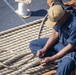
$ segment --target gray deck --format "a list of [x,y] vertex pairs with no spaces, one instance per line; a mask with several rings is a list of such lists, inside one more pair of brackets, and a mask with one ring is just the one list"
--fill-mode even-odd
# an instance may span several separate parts
[[[16,0],[1,0],[0,3],[0,32],[11,28],[16,27],[29,22],[39,19],[45,16],[47,12],[46,11],[49,7],[48,8],[46,1],[48,0],[32,0],[32,2],[29,6],[29,10],[30,9],[32,14],[31,15],[29,18],[25,19],[24,19],[20,17],[18,17],[20,16],[15,13],[15,10],[17,10],[17,5],[19,4],[14,1]],[[63,1],[67,1],[69,0],[65,0]]]

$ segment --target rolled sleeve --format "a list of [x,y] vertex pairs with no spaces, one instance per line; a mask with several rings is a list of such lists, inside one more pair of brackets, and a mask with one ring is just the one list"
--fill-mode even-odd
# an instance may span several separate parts
[[75,46],[76,46],[76,28],[75,26],[72,30],[68,39],[67,42]]
[[58,32],[60,28],[60,27],[56,25],[52,27],[54,28],[53,29],[57,31]]

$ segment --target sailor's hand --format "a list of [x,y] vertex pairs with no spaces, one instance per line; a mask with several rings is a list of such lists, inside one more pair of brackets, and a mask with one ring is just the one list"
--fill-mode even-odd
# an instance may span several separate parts
[[40,50],[38,50],[36,56],[40,58],[44,57],[45,53],[46,52],[42,49]]
[[50,64],[55,61],[55,59],[51,57],[46,57],[45,59],[40,62],[42,66],[45,66]]

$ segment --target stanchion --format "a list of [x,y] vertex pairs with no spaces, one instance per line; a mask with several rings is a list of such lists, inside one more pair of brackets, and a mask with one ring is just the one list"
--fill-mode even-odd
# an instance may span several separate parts
[[27,18],[31,16],[31,12],[28,8],[28,6],[31,2],[31,0],[16,0],[17,3],[18,1],[18,8],[15,12],[21,17],[23,18]]

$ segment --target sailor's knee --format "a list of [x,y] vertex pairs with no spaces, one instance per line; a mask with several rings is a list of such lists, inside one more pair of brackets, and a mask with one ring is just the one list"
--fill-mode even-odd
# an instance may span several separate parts
[[35,46],[36,42],[36,40],[32,40],[29,45],[29,47]]
[[[57,75],[69,75],[72,69],[74,69],[75,65],[75,63],[73,59],[66,57],[68,58],[63,58],[63,59],[59,64],[56,74]],[[69,73],[69,71],[70,71],[70,72]]]
[[65,68],[69,67],[69,68],[73,66],[75,66],[75,62],[74,58],[73,58],[65,57],[67,58],[63,58],[62,62],[63,68]]

